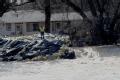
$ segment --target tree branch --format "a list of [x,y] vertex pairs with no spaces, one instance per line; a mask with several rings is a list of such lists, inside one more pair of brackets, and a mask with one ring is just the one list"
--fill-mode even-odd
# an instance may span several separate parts
[[98,0],[96,0],[96,4],[98,5],[96,5],[100,14],[102,13],[101,4],[100,6],[100,1]]
[[117,16],[119,11],[120,5],[120,0],[119,2],[116,9],[115,8],[114,16]]
[[64,2],[69,6],[72,8],[74,9],[72,10],[74,10],[80,14],[84,19],[88,19],[87,15],[84,13],[82,9],[69,0],[65,0],[62,2]]
[[24,2],[26,3],[18,4],[13,4],[12,8],[13,7],[15,7],[24,5],[30,3],[34,3],[32,2]]
[[90,9],[91,12],[94,17],[97,17],[97,13],[93,0],[88,0],[88,2]]
[[114,15],[111,23],[111,27],[113,27],[116,23],[120,17],[120,14],[118,14],[120,6],[120,0],[114,13]]

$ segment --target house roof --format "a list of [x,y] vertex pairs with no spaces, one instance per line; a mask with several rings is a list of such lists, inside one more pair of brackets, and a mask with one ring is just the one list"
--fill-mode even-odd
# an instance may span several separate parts
[[[32,11],[26,11],[22,10],[24,11],[20,11],[14,12],[16,11],[10,11],[8,12],[3,15],[2,20],[4,23],[13,23],[28,22],[44,22],[45,20],[45,14],[40,11],[30,10]],[[75,20],[82,20],[83,19],[78,13],[74,12],[69,12],[71,13],[55,13],[51,15],[51,21],[60,21]],[[89,14],[88,12],[87,14]]]
[[12,23],[25,22],[38,22],[45,21],[45,15],[39,11],[21,11],[13,12],[15,11],[11,11],[6,13],[2,16],[2,21],[4,21],[6,23]]
[[74,12],[69,12],[71,13],[55,13],[51,15],[51,21],[61,21],[74,20],[82,20],[83,19],[78,13]]

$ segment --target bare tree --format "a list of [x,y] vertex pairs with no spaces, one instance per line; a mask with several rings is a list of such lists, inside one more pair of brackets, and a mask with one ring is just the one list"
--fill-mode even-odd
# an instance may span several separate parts
[[[85,20],[89,23],[92,24],[92,28],[93,27],[91,31],[92,36],[93,40],[93,44],[110,44],[115,43],[118,39],[117,32],[116,34],[115,27],[117,23],[120,18],[120,1],[116,0],[85,0],[87,3],[89,10],[90,11],[91,11],[93,18],[92,20],[88,18],[88,15],[86,15],[83,9],[79,6],[74,3],[74,1],[70,0],[62,0],[64,3],[72,8],[82,16],[84,20]],[[94,41],[98,41],[99,39],[99,42],[98,43]]]
[[[62,2],[69,6],[74,10],[77,12],[83,17],[84,21],[89,22],[87,23],[92,25],[92,27],[90,31],[91,37],[92,35],[92,40],[93,40],[92,44],[110,44],[114,43],[118,40],[118,36],[116,32],[115,28],[120,18],[120,1],[118,0],[62,0]],[[0,0],[0,16],[1,16],[6,12],[13,8],[13,6],[19,6],[23,5],[27,3],[36,2],[37,6],[38,4],[39,9],[43,9],[45,12],[45,23],[46,31],[49,31],[50,30],[50,26],[51,10],[51,0],[28,0],[28,2],[23,3],[19,5],[16,5],[12,3],[9,3],[8,0]],[[89,16],[85,14],[84,5],[83,6],[84,2],[87,9],[88,7],[88,9],[91,13],[93,17],[93,19],[89,19],[88,17]],[[80,5],[75,3],[75,1],[79,1],[80,3]],[[42,3],[44,4],[41,4]],[[99,42],[96,42],[97,41]]]
[[0,17],[4,15],[3,14],[9,10],[11,5],[8,0],[0,0]]
[[45,14],[45,26],[46,32],[50,32],[50,26],[51,12],[51,3],[50,5],[51,0],[30,0],[30,2],[33,1],[31,2],[35,2],[39,10],[44,10]]
[[15,10],[15,7],[24,5],[25,4],[34,2],[36,0],[27,0],[29,1],[21,4],[16,4],[17,2],[17,0],[9,1],[11,0],[0,0],[0,17],[2,17],[4,13],[10,11],[11,10]]
[[51,15],[51,11],[50,0],[45,0],[45,17],[46,15],[45,20],[45,27],[47,32],[51,31],[50,30],[50,23]]

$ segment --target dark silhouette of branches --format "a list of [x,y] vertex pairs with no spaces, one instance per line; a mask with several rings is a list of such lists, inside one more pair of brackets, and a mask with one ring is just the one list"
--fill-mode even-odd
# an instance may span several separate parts
[[[93,27],[94,30],[91,31],[94,32],[94,35],[91,36],[94,37],[94,40],[98,40],[96,39],[99,38],[101,44],[109,44],[116,43],[116,42],[118,39],[118,37],[115,31],[115,27],[117,26],[115,26],[120,18],[120,12],[119,14],[120,8],[120,1],[115,2],[117,1],[115,0],[87,0],[87,5],[89,5],[89,11],[91,11],[92,16],[93,14],[94,19],[91,21],[94,26]],[[89,15],[85,15],[84,10],[80,8],[80,7],[70,0],[63,0],[64,4],[65,3],[77,12],[85,19],[89,20],[87,16]],[[96,43],[94,44],[98,44],[100,43]],[[114,5],[116,6],[113,6]],[[97,21],[94,21],[95,20]]]

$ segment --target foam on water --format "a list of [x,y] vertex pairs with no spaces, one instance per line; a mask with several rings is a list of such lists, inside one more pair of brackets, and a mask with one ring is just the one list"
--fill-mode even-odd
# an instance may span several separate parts
[[[119,47],[113,46],[106,46],[102,47],[90,47],[79,49],[73,49],[76,50],[78,56],[77,59],[71,60],[57,60],[53,61],[37,62],[12,62],[8,63],[2,62],[0,64],[0,80],[119,80],[120,78],[120,70],[119,72],[120,66],[120,51]],[[92,55],[87,55],[86,57],[84,53],[82,58],[81,55],[82,51],[83,52],[94,55],[96,56],[89,57]],[[96,55],[97,53],[97,57]]]
[[97,47],[87,47],[81,48],[77,48],[71,49],[75,51],[77,56],[79,57],[86,58],[92,58],[105,57],[118,57],[119,59],[120,55],[120,47],[118,46],[101,46]]

